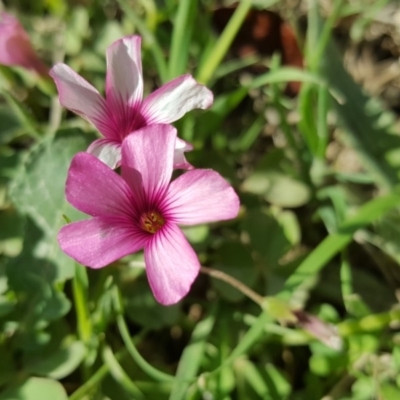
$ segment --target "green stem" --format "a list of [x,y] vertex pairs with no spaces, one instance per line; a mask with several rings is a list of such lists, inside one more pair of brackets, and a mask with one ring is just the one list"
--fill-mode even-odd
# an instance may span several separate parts
[[340,275],[342,294],[343,302],[348,313],[352,312],[349,308],[349,297],[353,292],[353,288],[351,268],[350,264],[348,261],[347,256],[345,251],[342,251],[342,261],[340,271]]
[[[92,336],[92,328],[91,317],[87,306],[88,302],[87,290],[88,280],[85,267],[77,263],[75,265],[75,273],[72,284],[73,297],[76,311],[77,321],[77,333],[79,338],[84,344],[88,350]],[[90,374],[90,369],[86,357],[82,365],[82,373],[84,381],[86,381]]]
[[87,345],[91,338],[92,334],[92,327],[89,310],[87,306],[88,302],[87,293],[87,276],[86,271],[84,267],[76,263],[75,268],[75,275],[73,281],[73,296],[76,310],[77,320],[77,324],[78,336],[82,342]]
[[126,323],[123,314],[123,308],[120,294],[118,288],[114,285],[114,305],[117,315],[116,319],[118,328],[127,350],[131,356],[138,366],[144,372],[149,376],[158,381],[163,382],[169,382],[173,381],[174,377],[173,376],[158,370],[151,365],[141,356],[132,340]]
[[154,32],[157,26],[157,11],[156,6],[154,2],[154,0],[141,0],[141,4],[145,10],[147,15],[146,22],[147,20],[147,25],[150,31]]
[[119,363],[109,346],[105,346],[103,350],[103,359],[104,363],[108,365],[110,373],[113,377],[132,397],[132,399],[144,399],[143,393],[141,392],[130,378],[126,373]]
[[[77,389],[69,398],[69,400],[80,400],[85,396],[99,384],[107,375],[109,373],[110,367],[108,364],[103,364],[90,378],[86,380],[84,384]],[[115,360],[120,360],[127,356],[128,352],[124,349],[115,355]]]
[[212,269],[207,267],[201,267],[200,272],[208,275],[212,277],[223,281],[235,288],[246,296],[252,300],[262,308],[264,308],[265,304],[265,299],[247,286],[241,282],[229,275],[221,271]]

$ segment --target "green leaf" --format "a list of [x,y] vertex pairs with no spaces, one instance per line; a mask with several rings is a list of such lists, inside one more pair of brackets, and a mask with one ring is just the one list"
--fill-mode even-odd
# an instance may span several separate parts
[[302,206],[308,202],[310,198],[310,191],[308,186],[301,181],[279,172],[270,170],[271,171],[262,171],[258,170],[251,175],[243,182],[242,190],[256,194],[261,194],[269,203],[282,207],[293,208]]
[[162,328],[166,326],[170,326],[177,322],[179,315],[179,307],[174,305],[174,306],[165,307],[156,302],[152,294],[147,281],[141,280],[137,280],[134,285],[129,287],[129,290],[124,290],[124,298],[126,299],[125,310],[130,319],[140,325],[148,329],[155,330]]
[[381,385],[379,389],[380,395],[381,398],[385,400],[398,400],[400,397],[400,389],[392,384],[386,383]]
[[250,210],[244,218],[242,227],[245,232],[249,235],[251,247],[261,255],[269,267],[276,267],[279,259],[289,250],[290,243],[286,236],[283,228],[275,218],[267,212],[257,209]]
[[80,53],[82,49],[83,39],[88,35],[89,29],[89,16],[87,8],[78,6],[71,9],[71,12],[69,16],[69,20],[66,25],[65,40],[65,49],[66,53],[72,55],[76,55]]
[[78,341],[64,344],[64,346],[48,356],[42,357],[38,360],[32,361],[29,364],[25,365],[25,369],[31,373],[34,374],[45,376],[55,379],[62,379],[69,375],[77,368],[84,358],[86,350],[84,344]]
[[22,224],[21,217],[14,211],[16,210],[9,209],[5,210],[0,210],[0,225],[2,228],[0,231],[0,253],[10,257],[15,257],[21,252],[22,248]]
[[11,187],[10,195],[15,205],[20,212],[32,218],[37,226],[44,231],[45,248],[42,244],[42,258],[48,258],[56,267],[54,280],[64,280],[73,276],[74,268],[74,261],[61,252],[56,239],[58,231],[64,223],[62,216],[64,213],[73,220],[82,219],[82,214],[70,206],[65,199],[64,189],[67,172],[72,157],[78,152],[87,149],[87,141],[80,131],[74,130],[68,130],[57,136],[54,141],[46,141],[32,150]]
[[242,185],[242,190],[254,194],[263,196],[269,202],[280,207],[298,207],[308,203],[311,194],[309,188],[305,183],[290,175],[292,167],[288,163],[283,150],[279,149],[275,149],[264,156],[255,169],[254,172],[245,179]]
[[21,125],[17,118],[13,114],[9,107],[1,106],[0,109],[0,145],[7,144],[18,135],[18,130],[20,129]]
[[240,88],[227,93],[223,93],[215,98],[211,109],[207,110],[207,116],[196,121],[195,129],[195,139],[198,140],[200,145],[204,144],[206,138],[211,135],[217,130],[218,130],[223,122],[227,117],[240,103],[244,99],[248,92],[246,88]]
[[2,357],[0,359],[0,385],[2,385],[14,378],[17,373],[17,369],[11,346],[7,344],[3,344],[0,349]]
[[[224,242],[217,250],[216,255],[215,268],[222,271],[235,278],[246,285],[251,287],[254,283],[256,279],[256,271],[253,265],[253,261],[249,251],[241,242]],[[212,278],[212,284],[222,297],[233,302],[240,301],[244,296],[241,292],[234,288],[230,285],[220,280]]]
[[0,396],[0,400],[67,400],[68,398],[64,388],[59,382],[50,379],[44,378],[33,377],[28,379],[16,387],[3,392]]

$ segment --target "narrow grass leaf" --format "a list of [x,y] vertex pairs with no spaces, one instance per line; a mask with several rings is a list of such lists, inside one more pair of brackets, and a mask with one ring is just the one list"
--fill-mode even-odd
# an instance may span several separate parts
[[172,79],[185,72],[188,61],[190,44],[195,17],[197,9],[197,0],[193,0],[189,1],[179,1],[178,10],[174,21],[171,44],[169,63],[169,79]]
[[213,76],[215,71],[222,61],[240,28],[252,4],[252,0],[242,0],[239,4],[224,30],[218,39],[212,51],[208,55],[207,59],[200,65],[198,74],[197,75],[197,80],[203,84],[207,84]]
[[22,126],[30,136],[36,139],[40,139],[41,135],[34,117],[30,110],[22,103],[15,98],[12,94],[7,91],[3,89],[4,90],[0,90],[0,93],[10,107]]
[[113,293],[114,307],[117,314],[116,318],[119,331],[124,342],[126,348],[132,358],[136,363],[146,374],[152,378],[157,381],[164,382],[170,382],[173,380],[173,376],[158,370],[146,361],[141,355],[137,349],[130,335],[128,327],[125,321],[123,314],[123,308],[121,296],[116,285],[113,289]]
[[259,115],[254,121],[251,125],[240,134],[238,138],[231,142],[231,149],[235,151],[244,152],[248,150],[253,144],[256,140],[261,132],[265,124],[265,119],[263,115]]
[[386,213],[387,211],[400,204],[400,195],[395,192],[385,196],[376,198],[363,205],[354,216],[348,217],[339,227],[338,231],[326,237],[305,259],[297,268],[293,274],[289,277],[284,286],[283,292],[281,294],[282,297],[289,298],[295,289],[307,279],[316,275],[329,261],[351,241],[354,233],[359,229],[371,223]]
[[103,350],[103,359],[104,363],[108,365],[110,369],[110,373],[115,380],[132,396],[132,399],[136,399],[138,400],[145,399],[142,393],[133,382],[123,369],[119,363],[117,359],[110,348],[107,345]]
[[86,346],[89,342],[92,335],[92,325],[88,303],[88,278],[86,268],[76,262],[75,267],[75,273],[72,284],[73,294],[77,318],[77,328],[79,337]]
[[378,183],[381,187],[388,188],[395,186],[398,182],[398,171],[389,163],[387,158],[389,153],[395,149],[400,148],[400,138],[390,133],[390,128],[387,124],[383,125],[381,121],[382,115],[387,114],[377,100],[369,98],[363,93],[359,85],[358,86],[344,68],[337,49],[331,42],[325,52],[321,72],[332,88],[341,94],[343,101],[339,102],[335,99],[332,100],[339,117],[346,129],[346,138],[359,154],[364,163],[365,167],[374,175]]
[[204,354],[204,350],[207,339],[213,328],[215,322],[217,309],[215,306],[206,318],[198,323],[194,330],[190,341],[183,352],[178,367],[171,394],[169,398],[171,400],[185,400],[187,391],[190,385],[190,383],[196,376],[202,359]]
[[[222,368],[231,364],[241,356],[247,353],[249,350],[265,333],[264,329],[267,322],[271,321],[271,317],[267,311],[263,311],[253,322],[251,326],[247,331],[241,338],[237,346],[236,346],[228,357],[226,357],[219,367],[209,373],[210,374],[214,374],[219,372]],[[175,400],[174,398],[169,400]]]
[[165,83],[168,79],[168,71],[162,48],[161,47],[152,31],[151,31],[137,14],[127,0],[117,0],[117,1],[121,8],[126,14],[128,17],[134,24],[140,34],[143,38],[145,46],[147,47],[152,54],[162,83]]
[[275,83],[284,83],[292,81],[296,81],[312,83],[319,85],[325,86],[327,85],[326,81],[316,74],[314,73],[291,67],[282,67],[275,70],[264,74],[252,80],[246,87],[252,88],[256,88],[261,87],[268,84]]

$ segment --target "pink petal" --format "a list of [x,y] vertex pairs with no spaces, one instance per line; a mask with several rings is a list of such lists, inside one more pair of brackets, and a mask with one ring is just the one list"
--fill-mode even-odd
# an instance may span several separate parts
[[117,140],[118,136],[114,132],[112,128],[112,121],[109,117],[105,101],[97,90],[78,74],[65,64],[59,63],[51,69],[50,74],[53,78],[56,84],[59,94],[60,103],[66,108],[82,116],[92,122],[99,131],[107,138]]
[[66,198],[77,209],[87,214],[94,216],[128,216],[132,215],[132,210],[133,198],[131,190],[124,180],[115,172],[106,165],[91,154],[82,152],[77,154],[72,160],[68,173],[66,185]]
[[170,305],[176,303],[180,300],[188,293],[193,282],[197,276],[200,268],[200,264],[197,256],[181,231],[175,224],[164,225],[163,229],[153,236],[152,239],[145,248],[145,261],[147,274],[150,286],[157,301],[164,305]]
[[144,247],[149,238],[140,230],[133,225],[129,219],[121,217],[96,217],[92,219],[71,223],[62,227],[58,235],[58,239],[61,249],[68,255],[83,265],[93,268],[101,268],[125,256],[136,252]]
[[120,39],[107,48],[107,66],[106,89],[106,95],[107,103],[111,104],[114,112],[125,118],[127,114],[141,102],[143,94],[143,84],[141,54],[141,36],[130,36]]
[[45,76],[49,73],[49,69],[39,58],[32,47],[29,36],[17,19],[12,15],[5,12],[0,12],[0,64],[11,66],[21,66],[26,68],[35,70],[39,74]]
[[235,192],[228,182],[224,179],[215,171],[198,169],[186,172],[170,184],[165,204],[166,216],[173,219],[177,224],[192,225],[230,219],[235,218],[238,213],[240,204],[239,199]]
[[170,182],[173,168],[173,159],[176,137],[176,129],[169,125],[158,124],[145,127],[131,134],[123,141],[122,148],[122,159],[121,163],[122,171],[122,175],[126,182],[130,185],[136,198],[143,194],[143,189],[146,196],[146,201],[149,205],[161,197]]
[[147,97],[142,104],[141,111],[148,124],[163,123],[171,123],[179,119],[188,112],[194,109],[205,109],[211,107],[213,100],[213,95],[211,91],[204,86],[197,83],[191,75],[183,75],[166,84]]
[[186,159],[184,154],[185,152],[193,150],[193,146],[189,143],[177,137],[176,139],[173,165],[175,169],[192,169],[194,168]]
[[87,150],[87,152],[93,155],[107,165],[112,169],[116,168],[120,165],[121,157],[121,145],[119,142],[115,142],[108,139],[98,139],[91,144]]

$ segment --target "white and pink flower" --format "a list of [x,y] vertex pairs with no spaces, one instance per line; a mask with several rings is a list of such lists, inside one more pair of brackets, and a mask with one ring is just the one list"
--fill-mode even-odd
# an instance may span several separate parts
[[200,269],[199,260],[178,225],[193,225],[235,218],[239,209],[239,199],[231,186],[215,171],[204,169],[189,170],[170,183],[173,170],[173,159],[177,138],[176,129],[169,125],[154,124],[139,129],[133,134],[126,137],[122,144],[121,176],[91,154],[79,153],[73,159],[69,170],[66,187],[66,196],[68,201],[79,210],[92,216],[90,219],[71,223],[63,227],[59,233],[58,240],[63,251],[82,264],[94,268],[101,268],[125,256],[143,249],[148,279],[155,298],[164,305],[174,304],[187,294]]
[[[179,119],[186,113],[194,109],[205,109],[211,107],[213,100],[213,93],[204,86],[197,83],[191,75],[184,75],[173,80],[155,91],[143,101],[143,81],[141,55],[141,38],[137,36],[129,36],[114,42],[107,50],[107,68],[105,98],[89,83],[65,64],[58,64],[53,67],[50,74],[54,79],[58,89],[61,104],[68,109],[84,117],[92,123],[104,137],[93,142],[87,151],[94,155],[112,168],[119,166],[121,157],[121,143],[130,134],[144,127],[156,124],[169,124]],[[178,138],[174,155],[174,168],[190,168],[190,164],[185,159],[184,152],[193,149],[190,144]]]

